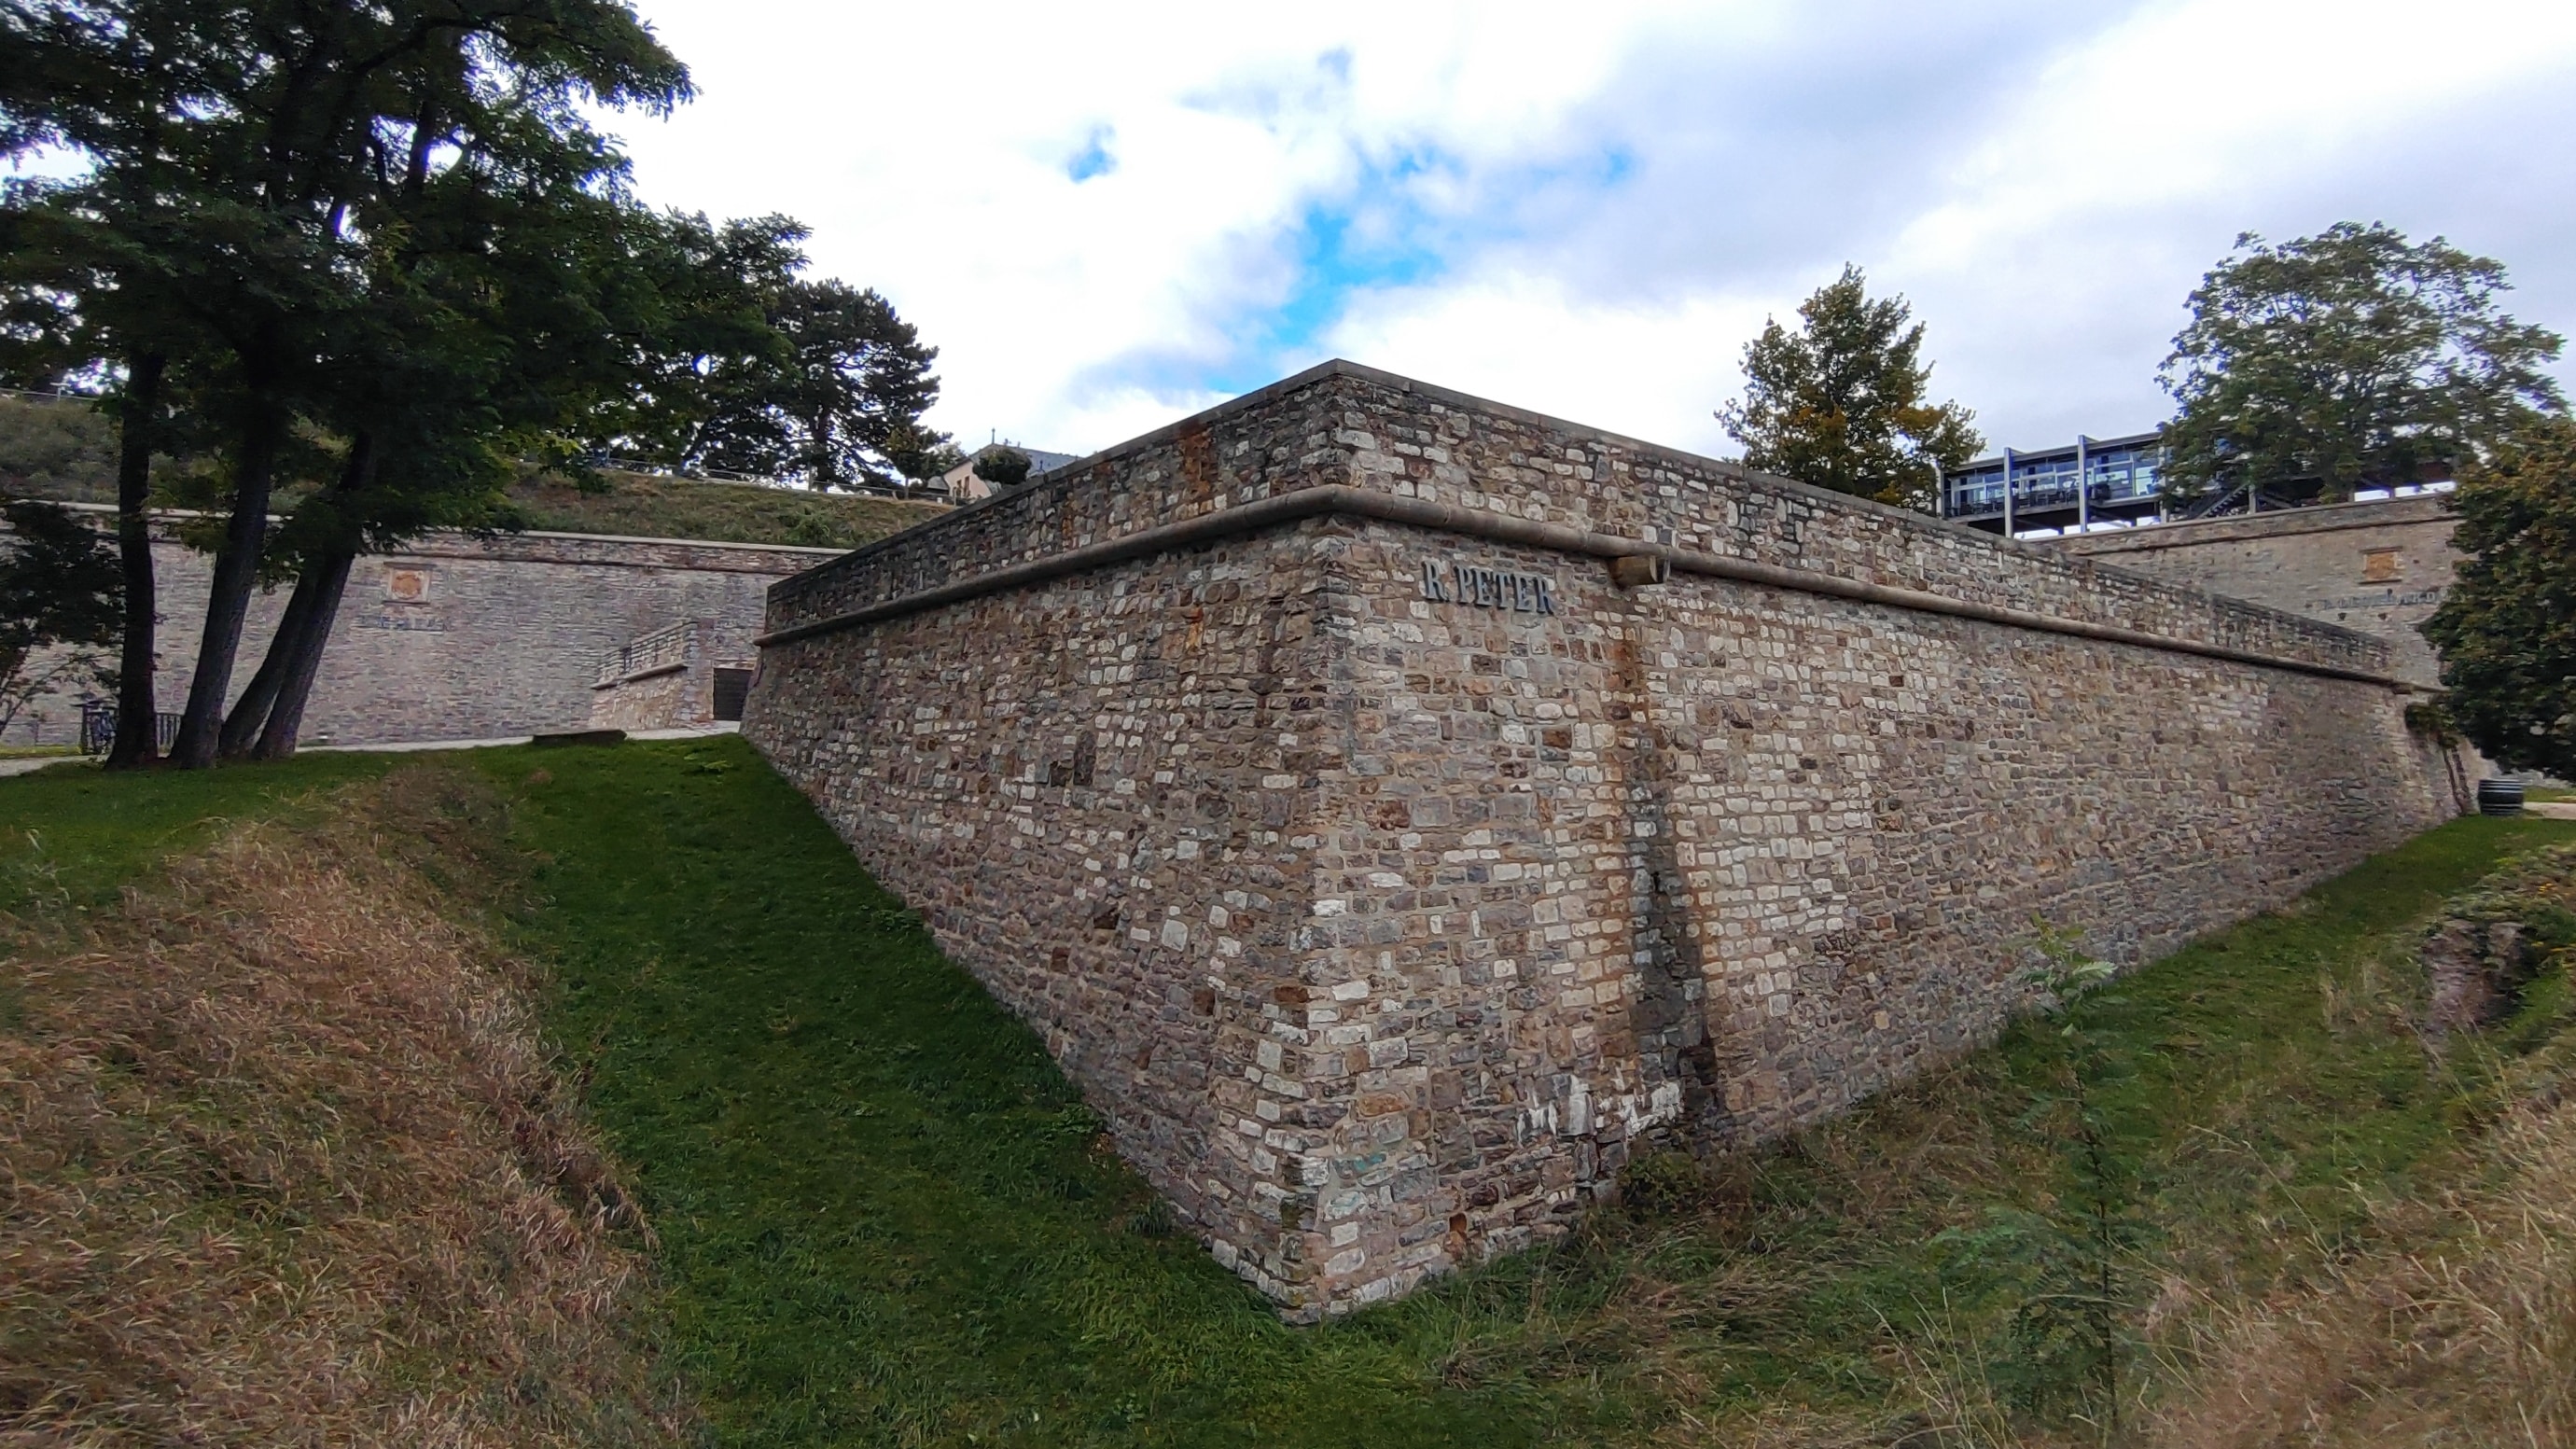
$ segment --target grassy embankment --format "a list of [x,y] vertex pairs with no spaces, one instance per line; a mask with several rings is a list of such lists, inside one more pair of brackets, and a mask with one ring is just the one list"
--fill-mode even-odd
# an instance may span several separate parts
[[[459,771],[408,771],[377,782],[386,762],[335,760],[231,777],[103,780],[84,771],[7,782],[11,832],[0,870],[0,1197],[0,1441],[35,1444],[446,1444],[461,1448],[676,1443],[693,1422],[673,1380],[654,1373],[642,1333],[649,1243],[533,1015],[538,983],[464,900],[493,895],[506,868],[493,793]],[[148,886],[119,900],[114,886],[140,874]],[[329,797],[277,793],[339,781]]]
[[[588,534],[857,548],[946,511],[939,503],[622,473],[604,473],[602,491],[586,492],[556,478],[532,475],[511,488],[511,497],[528,529]],[[0,491],[67,502],[114,503],[116,445],[113,424],[84,404],[0,395]],[[184,494],[188,469],[167,461],[159,471],[165,502],[182,505],[195,501]],[[292,502],[300,486],[289,484],[280,503]]]
[[[2513,1023],[2432,1057],[2417,1036],[2413,950],[2426,915],[2515,850],[2576,837],[2576,827],[2537,820],[2462,820],[2076,1005],[2073,1036],[2046,1022],[1830,1126],[1761,1152],[1649,1160],[1631,1198],[1563,1246],[1494,1263],[1324,1330],[1288,1331],[1171,1227],[1040,1051],[854,865],[825,827],[738,742],[455,756],[499,797],[515,862],[493,891],[516,947],[542,964],[543,1018],[657,1232],[651,1348],[721,1443],[1316,1444],[2096,1442],[2116,1403],[2120,1442],[2267,1442],[2305,1416],[2320,1443],[2494,1428],[2538,1411],[2543,1441],[2576,1423],[2529,1387],[2576,1353],[2542,1331],[2564,1304],[2576,1227],[2539,1209],[2576,1182],[2576,1123],[2542,1108],[2568,1073],[2569,1005],[2562,982],[2543,983]],[[207,838],[194,817],[274,812],[283,791],[383,768],[347,757],[195,778],[0,780],[7,880],[44,879],[60,901],[94,901],[161,851]],[[2085,1330],[2093,1286],[2108,1288],[2108,1369]],[[2087,1119],[2063,1109],[2071,1079],[2086,1087]],[[21,842],[31,824],[45,843],[44,872]]]

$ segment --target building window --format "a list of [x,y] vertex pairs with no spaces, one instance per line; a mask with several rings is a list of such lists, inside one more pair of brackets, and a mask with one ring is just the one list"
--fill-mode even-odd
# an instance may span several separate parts
[[2364,550],[2362,557],[2361,583],[2391,583],[2399,580],[2399,549],[2392,547]]

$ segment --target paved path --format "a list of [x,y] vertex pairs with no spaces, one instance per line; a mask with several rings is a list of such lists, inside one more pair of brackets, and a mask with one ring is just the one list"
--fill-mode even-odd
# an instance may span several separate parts
[[[303,752],[408,753],[525,745],[531,742],[532,735],[500,738],[341,745],[318,745],[301,747]],[[95,759],[78,756],[44,756],[0,759],[0,778],[17,776],[52,767],[75,768],[95,767]],[[627,738],[647,741],[701,738],[737,733],[740,725],[727,722],[705,727],[628,731]]]
[[[528,745],[534,737],[523,735],[499,738],[391,743],[303,746],[305,752],[405,753]],[[646,741],[699,738],[738,733],[739,723],[724,722],[704,727],[626,731],[627,739]]]
[[2525,804],[2526,812],[2548,818],[2576,821],[2576,801],[2558,801],[2548,802],[2532,801]]

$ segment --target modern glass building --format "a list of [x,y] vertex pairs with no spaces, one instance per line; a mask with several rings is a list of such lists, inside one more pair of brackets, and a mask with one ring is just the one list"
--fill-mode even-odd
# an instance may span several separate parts
[[2161,516],[2161,433],[2148,433],[2098,440],[2081,436],[2070,446],[2026,453],[2006,448],[2000,456],[1976,460],[1943,478],[1942,516],[1990,531],[2015,535],[2034,530],[2068,531],[2099,526],[2128,526]]

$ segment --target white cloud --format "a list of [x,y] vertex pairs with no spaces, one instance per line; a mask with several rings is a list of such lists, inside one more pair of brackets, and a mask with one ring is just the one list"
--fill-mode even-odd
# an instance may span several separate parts
[[703,97],[669,123],[623,118],[648,198],[729,215],[783,210],[812,224],[818,270],[882,289],[943,349],[941,425],[978,441],[990,427],[1043,447],[1100,447],[1335,351],[1507,401],[1686,446],[1722,447],[1708,411],[1733,390],[1742,341],[1850,258],[1917,302],[1943,390],[1979,407],[1998,441],[2151,425],[2163,412],[2151,378],[2191,282],[2247,227],[2286,237],[2347,217],[2376,218],[2502,256],[2525,286],[2515,310],[2564,329],[2576,323],[2576,261],[2560,242],[2576,215],[2576,159],[2556,143],[2576,113],[2576,6],[2477,0],[2431,9],[2372,0],[2066,5],[2049,0],[1605,5],[1324,3],[1285,8],[952,5],[895,11],[766,0],[644,0],[647,14],[697,74]]
[[1331,336],[1328,351],[1456,389],[1667,445],[1707,452],[1727,451],[1727,440],[1712,415],[1713,404],[1735,392],[1740,342],[1763,325],[1762,299],[1694,295],[1663,306],[1587,302],[1545,275],[1507,274],[1405,294],[1363,296]]

